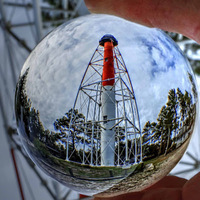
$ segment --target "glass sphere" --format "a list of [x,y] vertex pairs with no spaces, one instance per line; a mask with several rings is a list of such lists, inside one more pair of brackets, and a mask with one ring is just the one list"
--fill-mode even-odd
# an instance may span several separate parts
[[114,16],[104,15],[88,15],[63,24],[46,36],[34,49],[24,64],[16,89],[16,101],[15,105],[18,130],[25,148],[32,159],[44,172],[66,186],[83,194],[92,195],[103,192],[105,196],[111,196],[129,192],[138,191],[148,187],[169,173],[182,156],[187,146],[193,132],[197,110],[197,91],[194,76],[188,62],[174,42],[162,31],[154,28],[148,28]]

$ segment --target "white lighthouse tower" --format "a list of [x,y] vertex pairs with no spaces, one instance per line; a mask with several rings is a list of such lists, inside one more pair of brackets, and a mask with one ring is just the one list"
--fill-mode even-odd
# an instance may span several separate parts
[[102,72],[102,98],[101,96],[102,101],[101,108],[102,114],[102,118],[103,124],[102,122],[101,143],[101,165],[104,166],[114,166],[115,143],[115,131],[114,129],[115,125],[116,111],[115,113],[116,108],[115,95],[115,75],[114,62],[113,49],[118,43],[116,39],[112,36],[110,35],[106,35],[100,40],[99,44],[104,47],[103,69]]

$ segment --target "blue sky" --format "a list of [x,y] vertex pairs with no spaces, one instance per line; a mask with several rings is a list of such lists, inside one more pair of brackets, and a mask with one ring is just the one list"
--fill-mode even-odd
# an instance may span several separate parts
[[148,120],[155,121],[162,106],[167,102],[168,90],[179,87],[183,92],[186,90],[191,93],[191,85],[188,79],[187,72],[192,73],[188,63],[174,42],[158,29],[153,29],[141,26],[116,17],[101,15],[91,15],[86,17],[82,17],[70,23],[66,23],[55,30],[51,33],[36,47],[27,60],[23,68],[22,73],[30,66],[27,82],[27,94],[32,101],[35,108],[39,110],[41,119],[45,128],[53,129],[53,122],[58,118],[62,117],[68,110],[72,108],[82,77],[90,59],[94,52],[98,44],[100,38],[105,34],[113,34],[117,39],[119,43],[118,47],[123,57],[131,79],[137,100],[142,128]]

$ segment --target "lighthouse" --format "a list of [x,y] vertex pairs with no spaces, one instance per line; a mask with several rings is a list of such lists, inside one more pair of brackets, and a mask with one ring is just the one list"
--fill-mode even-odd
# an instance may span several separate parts
[[122,55],[119,50],[117,39],[112,35],[105,34],[99,41],[98,45],[94,52],[84,73],[75,99],[73,107],[70,111],[71,113],[71,117],[66,139],[66,160],[71,161],[78,162],[85,165],[106,167],[109,166],[126,166],[140,162],[142,162],[142,135],[140,125],[140,121],[136,98],[131,80]]
[[101,107],[102,124],[101,141],[101,165],[104,166],[114,166],[115,144],[115,132],[114,130],[116,114],[115,103],[115,75],[114,60],[113,49],[118,43],[114,36],[110,35],[104,35],[99,42],[100,45],[104,47],[103,65],[102,76],[102,85],[101,102],[102,100]]

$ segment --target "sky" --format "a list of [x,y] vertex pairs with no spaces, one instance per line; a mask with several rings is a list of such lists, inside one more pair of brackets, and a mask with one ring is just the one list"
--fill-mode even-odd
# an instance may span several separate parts
[[166,103],[169,90],[180,88],[183,93],[187,90],[191,94],[191,86],[187,72],[192,73],[187,61],[178,48],[171,39],[158,29],[149,28],[126,21],[117,17],[102,15],[89,15],[91,16],[82,17],[71,22],[62,25],[51,33],[37,45],[23,66],[22,75],[28,67],[30,68],[27,79],[26,88],[28,97],[32,100],[32,106],[39,110],[41,119],[45,128],[53,131],[53,122],[58,118],[62,117],[67,111],[73,107],[74,101],[85,70],[102,36],[106,34],[113,34],[118,41],[118,46],[124,59],[133,87],[136,96],[140,119],[142,128],[147,121],[155,121],[161,108]]
[[[110,30],[110,25],[106,20],[106,32],[102,31],[102,26],[93,26],[87,21],[83,24],[81,20],[76,27],[79,31],[75,32],[75,25],[69,28],[69,33],[77,32],[73,36],[72,41],[68,34],[68,40],[65,38],[60,38],[61,42],[65,41],[54,49],[58,57],[63,55],[63,60],[59,62],[59,58],[53,55],[54,60],[60,64],[59,68],[52,67],[50,71],[41,71],[41,74],[37,73],[37,69],[38,63],[32,71],[33,75],[39,83],[34,86],[33,91],[29,90],[29,94],[34,100],[33,95],[40,94],[39,86],[43,92],[42,101],[44,103],[39,105],[35,99],[35,106],[42,107],[49,109],[48,113],[43,112],[43,120],[47,127],[56,117],[60,117],[70,107],[76,93],[77,86],[90,58],[100,39],[104,33],[108,33],[108,29],[119,41],[119,48],[121,52],[132,78],[133,87],[135,91],[139,108],[142,116],[147,116],[153,113],[155,118],[158,113],[160,108],[156,109],[156,104],[153,99],[157,99],[160,106],[165,103],[170,82],[175,87],[179,86],[183,89],[185,88],[190,89],[185,80],[185,74],[180,68],[188,69],[184,59],[179,56],[175,53],[177,47],[162,49],[163,42],[170,44],[171,42],[162,38],[160,31],[153,29],[145,29],[143,33],[140,26],[133,27],[128,30],[126,34],[122,34],[123,29],[116,29],[120,25],[116,21],[115,30]],[[18,187],[10,154],[10,149],[6,139],[5,132],[1,131],[0,154],[0,200],[11,199],[19,200],[20,198]],[[14,126],[15,123],[13,114],[14,110],[14,106],[10,104],[6,94],[11,94],[13,100],[15,88],[11,82],[12,78],[11,73],[11,69],[7,67],[8,63],[7,54],[5,46],[5,39],[1,30],[0,37],[1,42],[0,49],[1,63],[1,81],[5,78],[7,85],[1,82],[1,93],[3,90],[4,96],[3,101],[5,102],[9,124]],[[35,199],[50,199],[50,197],[41,185],[39,181],[23,159],[18,153],[17,155],[18,161],[22,163],[19,165],[26,197],[30,198],[28,187],[24,178],[25,173],[28,178],[35,195]],[[150,86],[155,91],[162,91],[163,87],[161,88],[158,83],[164,85],[165,90],[162,92],[166,95],[161,99],[157,92],[152,93],[152,97],[148,99],[149,101],[148,105],[152,106],[152,110],[147,110],[143,107],[146,96],[141,96],[141,90],[136,88],[146,88]],[[27,55],[16,43],[12,43],[13,56],[21,55],[16,58],[18,66],[16,72],[18,78],[21,67]],[[29,38],[33,37],[30,30],[17,28],[15,32],[25,39],[31,47],[34,47],[35,41]],[[26,14],[19,9],[14,9],[6,13],[9,17],[14,16],[15,22],[22,22],[26,21]],[[199,138],[196,130],[189,149],[199,157],[200,149],[194,149]],[[180,63],[179,68],[167,67],[168,66],[174,66],[173,62],[165,63],[163,55],[168,56],[170,61],[176,60],[176,63]],[[70,70],[69,63],[76,67],[74,71],[77,75],[73,77],[73,84],[70,75],[73,72]],[[155,61],[161,58],[160,61],[160,71],[155,71]],[[155,34],[161,38],[155,44],[155,40],[150,40],[150,36]],[[62,88],[56,87],[55,82],[59,80],[68,90]],[[88,44],[86,52],[83,48],[80,54],[76,55],[76,51]],[[84,37],[86,41],[81,41],[81,46],[75,45],[81,37]],[[40,171],[40,172],[51,185],[53,180],[49,178]],[[47,81],[49,86],[46,88],[41,79]],[[66,50],[64,54],[58,55],[57,50],[61,51]],[[5,125],[0,117],[0,126],[3,127]],[[134,61],[129,63],[127,57],[131,57]],[[151,43],[157,45],[153,45],[152,49],[148,48]],[[79,60],[83,64],[80,71]],[[53,100],[49,100],[48,95],[52,95]],[[72,58],[75,54],[79,61]],[[133,42],[136,38],[140,38],[138,42]],[[64,91],[61,100],[59,94]],[[151,66],[147,70],[143,66]],[[188,160],[187,154],[183,159]],[[69,96],[65,92],[74,94]],[[91,37],[86,38],[86,33]],[[53,38],[55,43],[58,38]],[[62,31],[66,31],[64,25]],[[52,114],[58,108],[58,112]],[[174,170],[180,170],[178,166]],[[98,19],[95,25],[99,24]],[[122,27],[127,23],[123,22]],[[146,47],[140,48],[143,44]],[[131,35],[131,39],[126,38]],[[46,44],[42,44],[44,49]],[[71,49],[67,53],[67,48]],[[151,54],[153,58],[149,60]],[[177,75],[173,77],[173,72]],[[34,82],[34,78],[29,80]],[[192,177],[188,173],[188,178]],[[50,79],[54,81],[49,83]],[[199,86],[200,81],[197,79]],[[127,44],[131,44],[128,48]],[[135,67],[132,69],[133,63]],[[95,38],[95,41],[90,39]],[[67,47],[66,43],[70,45]],[[195,170],[192,174],[197,172]],[[46,117],[48,120],[44,120]]]

